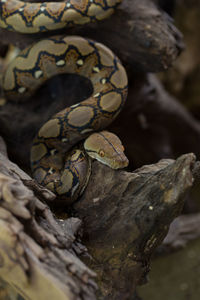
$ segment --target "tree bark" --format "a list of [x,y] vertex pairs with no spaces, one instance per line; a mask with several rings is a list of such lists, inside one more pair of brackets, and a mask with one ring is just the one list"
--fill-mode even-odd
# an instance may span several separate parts
[[[193,154],[182,155],[177,161],[169,160],[162,160],[156,164],[145,166],[136,170],[132,173],[124,171],[114,171],[96,162],[93,165],[93,169],[92,176],[86,191],[81,199],[74,207],[79,217],[84,220],[84,230],[83,241],[93,258],[86,260],[88,265],[98,273],[98,282],[101,287],[102,299],[131,299],[137,285],[145,282],[145,276],[149,270],[150,259],[152,254],[156,248],[162,241],[168,231],[169,225],[176,216],[181,213],[184,202],[184,195],[193,182],[191,171],[195,159]],[[97,183],[101,182],[101,186]]]

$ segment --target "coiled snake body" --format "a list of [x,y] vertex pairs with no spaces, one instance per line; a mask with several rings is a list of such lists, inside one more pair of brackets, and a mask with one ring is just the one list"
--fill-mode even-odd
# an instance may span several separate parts
[[9,30],[12,30],[24,33],[33,33],[58,29],[68,26],[75,25],[82,25],[94,21],[103,19],[111,15],[116,7],[122,0],[66,0],[62,2],[27,3],[23,1],[13,0],[0,0],[0,26]]
[[[79,103],[65,109],[55,115],[41,127],[35,139],[31,151],[31,163],[33,174],[37,181],[59,195],[59,198],[68,204],[74,201],[83,191],[87,184],[90,173],[90,157],[94,158],[115,169],[124,167],[128,165],[128,160],[124,154],[124,148],[117,136],[107,131],[101,131],[113,121],[121,110],[125,102],[127,94],[127,78],[125,70],[117,57],[108,48],[101,44],[88,39],[75,36],[59,37],[45,39],[25,49],[11,62],[6,71],[3,78],[3,86],[5,95],[9,100],[25,99],[32,95],[38,87],[47,80],[55,75],[65,73],[74,73],[86,77],[91,81],[93,88],[93,94],[87,99]],[[115,4],[119,1],[79,1],[80,3],[111,3]],[[84,146],[77,143],[85,139]],[[78,1],[65,2],[75,5]],[[77,146],[71,150],[77,144]]]

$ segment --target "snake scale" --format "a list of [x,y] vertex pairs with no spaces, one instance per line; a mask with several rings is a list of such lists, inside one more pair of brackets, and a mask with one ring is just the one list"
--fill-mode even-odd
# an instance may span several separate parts
[[[31,165],[34,177],[37,181],[57,194],[61,200],[68,205],[76,200],[83,192],[87,184],[91,170],[91,158],[96,159],[114,169],[122,168],[128,166],[128,160],[124,153],[124,147],[116,134],[103,130],[114,120],[121,110],[127,97],[127,77],[126,72],[120,61],[111,50],[102,44],[79,36],[58,36],[39,41],[25,49],[9,64],[3,77],[3,87],[6,98],[14,101],[28,99],[47,80],[58,74],[71,73],[86,77],[91,81],[93,88],[93,93],[88,99],[64,109],[55,115],[42,126],[34,140],[31,150]],[[59,3],[26,3],[15,0],[0,0],[0,26],[7,29],[27,33],[31,33],[55,29],[74,24],[81,24],[105,18],[112,13],[119,0],[72,0]]]
[[15,0],[0,0],[0,10],[1,14],[0,21],[0,26],[9,30],[12,30],[23,33],[33,33],[58,29],[68,26],[86,24],[93,21],[98,21],[110,16],[113,12],[115,8],[122,0],[68,0],[61,2],[25,3],[27,2]]

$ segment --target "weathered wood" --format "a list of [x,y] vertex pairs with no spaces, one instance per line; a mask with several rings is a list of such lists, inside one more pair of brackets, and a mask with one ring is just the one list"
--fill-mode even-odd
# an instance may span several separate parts
[[[92,258],[86,260],[88,265],[98,273],[98,282],[101,287],[102,299],[130,299],[135,290],[137,284],[144,282],[146,272],[148,274],[150,258],[155,249],[162,241],[167,232],[169,225],[176,216],[181,212],[184,201],[184,194],[192,184],[192,176],[191,169],[194,163],[194,154],[188,154],[182,156],[175,161],[171,160],[162,160],[156,164],[145,166],[131,173],[123,171],[115,171],[102,165],[97,162],[93,163],[92,176],[87,189],[82,198],[74,207],[79,217],[84,220],[84,233],[83,240],[88,249]],[[101,181],[101,185],[97,184]]]
[[[58,223],[47,206],[41,202],[46,200],[50,201],[55,198],[53,194],[47,190],[36,185],[28,175],[7,159],[5,151],[5,146],[1,139],[0,167],[0,196],[1,200],[0,207],[0,275],[3,279],[16,289],[24,298],[33,300],[38,299],[44,300],[45,299],[88,299],[95,300],[95,294],[96,286],[93,280],[95,274],[84,265],[77,257],[75,253],[76,249],[82,252],[78,245],[75,245],[76,239],[76,235],[79,230],[82,222],[76,218],[69,218],[63,223],[61,219]],[[32,190],[36,190],[41,200],[36,197]],[[33,188],[27,188],[26,185]]]
[[[171,222],[181,211],[184,201],[184,194],[192,184],[192,175],[191,171],[194,161],[194,156],[190,154],[180,157],[177,161],[169,160],[163,160],[154,165],[145,166],[132,173],[121,171],[115,171],[96,162],[93,165],[92,176],[83,197],[73,207],[73,212],[84,220],[84,230],[83,241],[88,247],[90,256],[77,245],[73,246],[75,235],[80,225],[80,221],[76,219],[61,220],[58,224],[46,205],[42,204],[34,195],[30,188],[37,192],[41,199],[53,201],[53,194],[38,186],[22,171],[14,164],[6,159],[4,146],[0,146],[4,153],[0,158],[0,187],[1,199],[0,218],[1,222],[0,241],[1,266],[0,274],[7,282],[16,287],[21,294],[32,299],[45,299],[53,295],[55,299],[95,299],[94,292],[94,284],[91,279],[95,275],[75,256],[74,251],[78,252],[82,259],[98,274],[97,281],[100,287],[98,294],[99,299],[129,299],[135,290],[136,285],[144,281],[146,273],[148,272],[151,254],[164,237]],[[101,182],[101,186],[97,183]]]

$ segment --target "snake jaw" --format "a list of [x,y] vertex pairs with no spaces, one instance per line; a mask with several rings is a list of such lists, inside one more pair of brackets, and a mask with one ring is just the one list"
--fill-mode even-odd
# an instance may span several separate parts
[[87,151],[87,154],[92,158],[97,160],[105,165],[106,165],[113,169],[119,169],[124,168],[128,166],[129,162],[128,158],[126,157],[124,153],[123,153],[117,157],[113,157],[109,158],[110,157],[105,157],[103,158],[98,155],[98,153],[94,152]]
[[124,168],[128,166],[129,162],[128,158],[126,157],[124,153],[123,153],[117,158],[113,159],[113,163],[109,163],[111,164],[109,166],[113,169],[119,169]]
[[119,138],[114,134],[110,132],[106,131],[101,131],[103,132],[95,133],[91,134],[85,141],[84,143],[84,147],[88,155],[92,158],[97,160],[113,169],[118,169],[122,168],[127,167],[129,162],[127,157],[125,156],[124,152],[124,148]]

